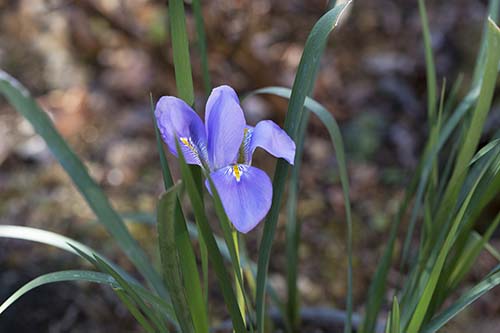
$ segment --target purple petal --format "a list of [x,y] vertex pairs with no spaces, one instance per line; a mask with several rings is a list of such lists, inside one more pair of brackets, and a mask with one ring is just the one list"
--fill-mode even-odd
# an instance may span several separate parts
[[271,120],[265,120],[259,122],[255,127],[248,132],[250,142],[246,148],[244,146],[246,163],[250,164],[253,153],[258,146],[262,148],[277,158],[283,158],[291,164],[294,165],[295,151],[296,147],[294,141],[289,137],[287,133]]
[[156,105],[155,115],[159,129],[163,139],[173,154],[177,157],[175,138],[178,138],[180,146],[188,164],[195,164],[202,165],[202,161],[206,161],[206,134],[205,129],[201,120],[194,110],[190,107],[181,99],[171,96],[162,96]]
[[240,145],[243,139],[243,134],[245,126],[245,119],[236,94],[233,89],[228,86],[221,86],[214,89],[210,95],[207,103],[205,119],[205,123],[208,140],[208,154],[210,165],[214,171],[220,168],[236,162],[237,157]]
[[[224,208],[228,217],[235,227],[239,232],[246,233],[253,229],[266,215],[270,209],[272,198],[272,185],[270,180],[265,172],[257,168],[247,165],[237,164],[239,165],[228,166],[211,173],[211,178],[217,190]],[[209,189],[209,183],[207,179],[206,185]]]

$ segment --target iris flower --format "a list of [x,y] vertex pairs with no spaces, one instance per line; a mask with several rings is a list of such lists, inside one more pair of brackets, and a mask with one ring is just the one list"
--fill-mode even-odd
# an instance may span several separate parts
[[[212,90],[206,105],[205,126],[195,111],[182,100],[172,96],[162,96],[156,105],[155,114],[160,132],[171,153],[177,156],[176,141],[177,139],[187,163],[201,166],[213,181],[227,215],[233,225],[239,232],[246,233],[253,229],[266,215],[270,209],[273,191],[271,181],[267,174],[262,170],[252,166],[252,156],[256,148],[260,147],[276,157],[284,159],[293,165],[295,154],[295,144],[285,131],[272,121],[268,120],[259,121],[255,127],[247,125],[237,94],[230,86],[220,86]],[[208,180],[204,183],[211,194],[211,190]]]

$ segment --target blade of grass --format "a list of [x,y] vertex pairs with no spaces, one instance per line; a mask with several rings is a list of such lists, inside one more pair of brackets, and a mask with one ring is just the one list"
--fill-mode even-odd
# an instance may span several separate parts
[[443,109],[443,113],[444,119],[448,119],[450,111],[455,107],[458,99],[458,95],[463,82],[464,75],[461,72],[454,81],[448,97],[445,104]]
[[500,266],[498,266],[491,272],[490,272],[486,278],[464,294],[451,305],[444,310],[421,329],[421,333],[432,333],[436,332],[468,306],[486,293],[500,284]]
[[[44,230],[28,227],[13,225],[0,225],[0,238],[5,238],[25,240],[49,245],[77,255],[84,259],[88,259],[80,255],[83,253],[90,257],[97,256],[125,276],[130,281],[137,283],[137,281],[112,262],[97,252],[85,245],[72,239],[59,234]],[[77,248],[79,252],[75,250]]]
[[[459,230],[454,240],[454,246],[457,247],[457,243],[460,242],[460,233],[464,231],[464,226],[470,218],[469,212],[477,196],[483,196],[484,192],[480,186],[484,183],[489,183],[488,178],[491,178],[491,170],[495,162],[494,154],[484,155],[481,150],[476,156],[481,156],[482,161],[475,157],[469,164],[477,169],[472,169],[474,175],[470,181],[470,186],[464,191],[465,197],[456,202],[456,208],[450,210],[449,215],[439,222],[440,228],[435,228],[434,232],[439,236],[429,235],[428,238],[433,237],[433,242],[431,243],[424,237],[421,242],[427,242],[419,251],[417,263],[410,273],[402,293],[403,312],[401,316],[401,322],[407,323],[423,293],[423,289],[430,277],[430,271],[434,267],[438,252],[441,251],[442,245],[450,227],[452,219],[456,219],[456,215],[459,209],[466,209],[465,217],[460,223]],[[447,286],[442,285],[448,280],[444,277],[448,274],[445,267],[440,273],[438,284],[434,289],[436,290],[432,297],[432,301],[426,309],[426,313],[432,313],[432,309],[437,308],[441,299],[442,301],[447,296],[443,294],[439,296]],[[447,263],[451,262],[453,255],[451,254],[447,256]],[[471,194],[471,192],[475,192],[471,199],[467,199]],[[457,183],[453,185],[458,187],[462,185]],[[457,252],[457,248],[454,248],[453,254]]]
[[132,277],[115,264],[85,245],[64,236],[51,232],[34,228],[12,225],[0,225],[0,238],[7,238],[31,241],[53,246],[77,255],[94,265],[95,261],[92,257],[98,257],[109,266],[111,267],[138,290],[139,290],[142,297],[146,299],[160,309],[169,320],[176,325],[175,315],[171,306],[167,301],[159,298],[143,287]]
[[[192,72],[190,60],[189,41],[186,26],[186,20],[183,0],[169,0],[169,10],[170,26],[176,83],[178,91],[178,97],[182,99],[189,105],[194,106],[194,88],[192,78]],[[207,249],[203,239],[200,239],[199,244],[201,256],[202,268],[202,273],[204,281],[204,287],[206,295],[205,308],[208,308],[208,266]],[[179,222],[177,230],[179,229],[179,236],[182,236],[182,245],[186,247],[187,234],[185,224],[185,219],[175,219]],[[195,167],[191,167],[195,181],[198,185],[198,189],[202,194],[202,182],[200,170]],[[196,22],[198,33],[203,32],[203,23],[196,17]],[[204,42],[205,38],[199,35],[200,48]],[[180,204],[176,215],[181,216]],[[201,8],[195,8],[195,11],[201,12]],[[206,53],[202,58],[206,61]],[[198,3],[193,5],[200,7]],[[203,205],[203,195],[202,198],[201,196]],[[195,316],[195,322],[197,317]]]
[[[450,179],[450,184],[444,194],[444,201],[450,197],[450,204],[458,194],[450,192],[451,184],[457,182],[462,183],[464,179],[464,172],[477,148],[483,127],[492,102],[494,89],[496,84],[497,73],[500,56],[500,30],[493,21],[489,18],[489,26],[487,38],[488,40],[486,55],[486,63],[479,97],[475,108],[473,112],[469,127],[464,136],[465,140],[458,154],[454,170]],[[447,211],[450,207],[443,205],[437,215],[439,217]]]
[[[306,42],[304,50],[294,82],[287,114],[285,121],[285,129],[292,139],[296,139],[297,126],[300,120],[305,99],[311,93],[320,56],[319,51],[322,51],[325,43],[329,34],[338,22],[344,11],[350,2],[337,6],[328,12],[320,18],[313,28]],[[282,160],[279,160],[276,167],[275,175],[273,181],[273,199],[270,211],[266,220],[260,246],[258,263],[256,301],[257,326],[258,332],[263,332],[264,326],[265,302],[265,294],[268,269],[272,245],[276,228],[285,183],[289,168],[288,164]],[[346,330],[350,329],[351,316],[348,314],[348,322],[346,325]]]
[[471,238],[472,242],[470,246],[466,248],[463,252],[463,256],[460,256],[460,261],[456,265],[450,275],[448,284],[448,288],[453,290],[463,278],[467,272],[469,272],[471,268],[475,262],[480,253],[485,247],[491,237],[493,233],[497,228],[500,222],[500,212],[489,226],[484,235],[477,239],[473,236],[477,234],[471,233]]
[[[435,127],[435,118],[437,98],[437,84],[436,73],[432,49],[430,31],[426,9],[424,0],[419,0],[419,12],[421,20],[424,44],[426,68],[427,90],[427,102],[428,120],[429,128],[431,132],[430,139],[427,149],[433,146],[435,142],[438,129]],[[400,270],[407,261],[409,252],[410,243],[412,239],[415,223],[411,223],[408,229],[404,243],[401,259]],[[432,187],[437,181],[437,172],[438,168],[436,159],[433,164],[431,183]],[[430,192],[435,193],[432,189]]]
[[123,289],[126,295],[129,296],[131,301],[135,303],[143,314],[146,315],[147,319],[155,325],[154,332],[165,332],[166,328],[161,317],[159,317],[153,306],[148,306],[145,301],[143,297],[141,297],[137,289],[133,285],[128,283],[120,274],[98,257],[94,255],[93,259],[95,260],[95,265],[99,270],[112,276],[115,280]]
[[[485,68],[485,77],[480,87],[474,87],[457,108],[455,112],[443,128],[439,141],[424,158],[423,168],[420,174],[420,179],[410,220],[409,227],[409,233],[413,230],[418,214],[420,210],[423,196],[432,166],[432,161],[436,158],[437,154],[451,133],[452,130],[477,98],[477,102],[472,116],[472,120],[464,136],[464,144],[460,149],[453,173],[443,196],[443,202],[435,216],[435,220],[442,221],[446,221],[445,217],[452,209],[455,204],[460,189],[460,185],[463,181],[465,176],[465,171],[468,167],[468,163],[477,146],[479,136],[483,126],[484,120],[490,105],[495,81],[497,74],[498,58],[500,54],[498,50],[498,28],[490,19],[490,28],[488,31],[488,38],[493,41],[489,45],[487,55],[487,65]],[[431,238],[438,235],[431,235],[427,241],[427,250],[419,252],[419,257],[422,258],[428,258],[428,252],[436,242]],[[415,266],[417,271],[421,271],[421,266]],[[401,304],[405,304],[405,297],[403,297]],[[403,309],[407,309],[407,306],[402,306]]]
[[62,271],[45,274],[34,279],[22,286],[0,305],[0,314],[2,313],[11,305],[26,293],[36,288],[44,285],[58,282],[73,281],[83,281],[108,285],[114,289],[120,288],[117,283],[110,275],[98,272],[79,270],[69,270],[65,271]]
[[[472,238],[474,225],[483,209],[500,191],[500,145],[495,140],[479,151],[471,162],[471,169],[463,186],[458,204],[460,204],[475,182],[481,175],[483,168],[487,169],[483,177],[479,179],[479,183],[476,192],[469,205],[466,217],[460,228],[452,253],[448,258],[445,266],[439,280],[432,306],[435,309],[439,308],[449,294],[450,295],[466,274],[470,269],[475,259],[484,246],[495,229],[498,222],[494,220],[489,226],[485,234],[486,238],[484,242],[476,241]],[[429,312],[432,313],[432,307]]]
[[100,222],[113,237],[132,262],[161,296],[168,297],[166,291],[158,274],[151,265],[145,254],[127,229],[121,218],[112,207],[109,201],[101,189],[89,175],[83,163],[71,149],[55,128],[49,117],[30,96],[26,89],[16,80],[4,72],[0,70],[0,91],[14,108],[31,123],[35,130],[45,141],[53,154],[68,174]]
[[398,298],[394,296],[393,300],[393,304],[390,316],[390,333],[400,333],[400,329],[399,304],[397,299]]
[[186,27],[186,22],[184,4],[182,0],[168,0],[168,10],[170,25],[171,36],[176,83],[178,92],[178,97],[184,100],[187,104],[192,106],[194,103],[194,92],[189,50],[189,42]]
[[202,72],[205,91],[205,94],[208,95],[212,88],[209,70],[208,61],[207,46],[203,15],[202,11],[202,7],[199,0],[192,0],[192,6],[194,15],[197,34],[197,42],[201,60],[201,66]]
[[[472,188],[456,216],[449,231],[445,230],[440,231],[442,236],[447,235],[441,247],[436,247],[436,251],[432,251],[432,256],[437,258],[435,260],[431,259],[427,261],[427,268],[431,269],[430,274],[422,274],[420,281],[423,286],[422,293],[418,293],[417,303],[405,332],[410,333],[417,333],[419,330],[426,316],[427,310],[432,299],[439,277],[447,256],[453,244],[456,239],[456,235],[468,207],[468,205],[479,183],[479,178]],[[437,242],[437,246],[439,246],[441,242]]]
[[[320,104],[314,100],[306,96],[304,103],[305,108],[314,113],[320,120],[327,129],[336,153],[337,162],[339,168],[340,178],[343,190],[343,195],[345,203],[346,216],[348,233],[346,237],[347,241],[349,267],[348,274],[348,299],[352,296],[352,291],[352,228],[351,207],[349,195],[349,185],[345,152],[341,133],[337,123],[332,115]],[[252,92],[251,94],[271,94],[286,98],[290,98],[292,92],[290,89],[281,87],[266,87]],[[348,300],[348,304],[353,301]],[[298,152],[300,157],[301,152]],[[296,164],[298,161],[296,158]]]
[[[487,33],[489,29],[489,24],[487,20],[484,24],[480,47],[475,66],[473,74],[473,86],[479,85],[481,80],[484,69],[486,57],[487,41]],[[498,0],[490,0],[489,2],[487,15],[493,22],[497,22],[499,13],[500,1]]]
[[[174,221],[175,215],[174,215],[177,198],[177,194],[181,185],[179,183],[168,190],[165,194],[161,196],[158,205],[158,236],[163,275],[165,280],[166,285],[170,295],[179,324],[183,332],[195,332],[188,303],[184,292],[185,288],[182,281],[182,273],[176,246],[175,238]],[[197,330],[197,332],[205,332],[209,329],[205,326],[205,331]]]
[[122,290],[116,289],[115,292],[121,301],[144,330],[149,333],[155,333],[155,330],[141,312],[136,305],[127,294],[127,293]]
[[419,11],[421,20],[424,43],[425,57],[426,66],[427,90],[427,102],[428,118],[429,126],[433,125],[435,117],[437,100],[437,83],[432,46],[429,26],[427,14],[424,0],[419,0]]
[[[488,242],[485,244],[485,248],[487,252],[499,262],[500,262],[500,252],[495,248]],[[481,237],[478,233],[474,231],[473,234],[476,238],[480,238]]]
[[[463,144],[459,151],[454,170],[444,193],[442,203],[435,215],[435,220],[440,221],[446,221],[446,217],[456,204],[460,189],[466,177],[466,171],[469,167],[469,162],[473,156],[477,147],[485,120],[491,105],[497,74],[497,70],[500,57],[500,31],[496,25],[490,20],[488,35],[488,47],[486,57],[485,75],[481,85],[480,92],[477,103],[472,114],[472,118],[463,138]],[[426,258],[430,249],[434,247],[436,243],[434,238],[440,233],[435,233],[430,235],[427,241],[427,251],[422,251],[422,257]],[[415,207],[419,206],[417,201],[412,214],[412,218],[416,217]],[[419,187],[419,192],[423,189]]]

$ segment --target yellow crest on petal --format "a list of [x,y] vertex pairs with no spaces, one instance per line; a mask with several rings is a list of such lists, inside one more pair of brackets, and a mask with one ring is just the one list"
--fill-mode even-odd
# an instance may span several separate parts
[[233,173],[235,177],[238,182],[240,181],[241,177],[240,169],[239,169],[238,165],[233,165]]

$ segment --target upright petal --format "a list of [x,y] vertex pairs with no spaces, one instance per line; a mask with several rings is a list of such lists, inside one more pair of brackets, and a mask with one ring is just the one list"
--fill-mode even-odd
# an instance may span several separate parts
[[[246,233],[253,229],[266,215],[270,209],[272,198],[272,185],[270,180],[265,172],[257,168],[247,165],[238,164],[223,168],[211,173],[211,178],[217,190],[224,208],[228,217],[235,227],[239,232]],[[210,189],[208,179],[205,186]]]
[[221,86],[214,89],[210,95],[207,104],[205,118],[205,123],[208,140],[208,155],[210,164],[213,170],[235,163],[237,158],[239,148],[243,138],[243,134],[245,126],[245,119],[236,94],[233,89],[228,86]]
[[251,157],[258,146],[262,148],[277,158],[283,158],[291,164],[294,164],[295,153],[296,147],[294,142],[283,129],[280,128],[277,124],[270,120],[259,121],[254,129],[249,129],[247,134],[249,142],[245,148],[244,146],[245,151],[244,155],[246,159],[244,163],[251,164]]
[[194,110],[190,107],[181,99],[171,96],[162,96],[156,106],[155,115],[159,129],[163,139],[173,154],[177,156],[175,140],[177,136],[181,148],[188,164],[195,164],[202,165],[207,158],[206,147],[206,134],[205,129],[201,120]]

